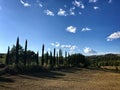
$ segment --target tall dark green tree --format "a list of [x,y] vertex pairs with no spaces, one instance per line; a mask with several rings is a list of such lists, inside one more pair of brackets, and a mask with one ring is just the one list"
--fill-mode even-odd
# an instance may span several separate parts
[[15,61],[16,67],[18,67],[19,59],[19,37],[17,38],[16,47],[16,60]]
[[59,49],[59,65],[63,65],[63,60],[62,51],[63,50]]
[[36,59],[36,63],[38,67],[39,64],[39,53],[37,52]]
[[48,65],[49,53],[47,53],[49,52],[45,53],[45,59],[46,67]]
[[25,42],[25,46],[24,57],[24,64],[26,67],[27,57],[27,39]]
[[10,59],[10,47],[8,47],[8,49],[6,57],[6,63],[5,61],[6,65],[9,65]]
[[68,59],[67,57],[68,61],[68,65],[70,68],[71,64],[71,60],[69,52],[68,55]]
[[42,50],[42,54],[41,65],[42,67],[44,64],[44,45],[43,43]]
[[65,56],[64,60],[64,64],[66,67],[68,63],[67,60],[68,60],[67,57],[67,52],[65,50]]
[[52,70],[53,66],[53,61],[52,52],[50,52],[50,67]]
[[59,59],[58,52],[56,58],[56,64],[58,68],[59,66]]
[[53,66],[55,66],[56,62],[56,55],[55,57],[56,51],[54,47],[54,51],[53,55],[54,53],[53,58]]

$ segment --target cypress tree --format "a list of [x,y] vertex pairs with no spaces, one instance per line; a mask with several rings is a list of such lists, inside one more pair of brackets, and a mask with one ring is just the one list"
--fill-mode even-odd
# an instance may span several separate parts
[[6,63],[5,61],[6,65],[9,65],[10,61],[9,59],[10,57],[10,47],[8,47],[8,49],[6,57]]
[[68,52],[68,67],[72,66],[71,65],[70,54]]
[[44,64],[44,45],[43,43],[42,50],[42,55],[41,66],[45,65]]
[[58,68],[59,66],[59,59],[58,52],[56,58],[56,64]]
[[53,68],[53,64],[52,57],[52,52],[50,52],[50,67]]
[[37,52],[36,59],[36,63],[38,67],[39,64],[39,53]]
[[25,42],[25,46],[24,57],[24,64],[26,67],[27,57],[27,39]]
[[53,60],[53,65],[54,67],[56,63],[56,59],[55,55],[56,51],[54,47],[54,51],[53,55],[54,53]]
[[63,60],[62,51],[63,50],[59,49],[59,64],[63,65]]
[[17,68],[18,66],[19,60],[18,62],[19,58],[19,37],[17,38],[16,47],[16,59],[15,62]]
[[47,66],[48,64],[49,55],[48,51],[45,55],[45,62]]
[[65,54],[64,65],[66,66],[68,62],[67,61],[67,52],[65,50]]

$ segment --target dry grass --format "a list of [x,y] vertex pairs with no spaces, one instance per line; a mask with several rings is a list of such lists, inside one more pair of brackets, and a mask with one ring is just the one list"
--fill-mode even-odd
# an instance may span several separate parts
[[40,73],[25,75],[19,75],[13,76],[7,75],[0,78],[0,90],[119,90],[120,88],[120,74],[118,73],[109,72],[96,70],[84,69],[80,69],[76,68],[78,69],[66,70],[56,71]]

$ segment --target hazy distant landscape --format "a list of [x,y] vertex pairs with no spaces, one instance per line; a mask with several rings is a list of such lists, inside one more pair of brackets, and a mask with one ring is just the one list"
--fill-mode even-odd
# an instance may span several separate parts
[[120,25],[119,27],[120,19],[120,0],[0,0],[0,90],[119,90],[120,86]]

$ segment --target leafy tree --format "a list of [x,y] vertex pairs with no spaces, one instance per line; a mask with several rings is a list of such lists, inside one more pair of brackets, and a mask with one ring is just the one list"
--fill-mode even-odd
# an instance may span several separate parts
[[28,62],[27,60],[28,66],[35,64],[33,63],[36,63],[36,53],[34,51],[28,50],[27,53],[27,58]]
[[69,56],[69,59],[72,66],[80,66],[82,63],[84,66],[85,62],[85,56],[81,54],[71,54],[73,55]]
[[[15,59],[16,61],[16,46],[14,44],[10,51],[10,64],[12,64],[16,62]],[[23,59],[24,51],[23,47],[19,44],[19,59],[22,63],[24,59],[24,57]]]

